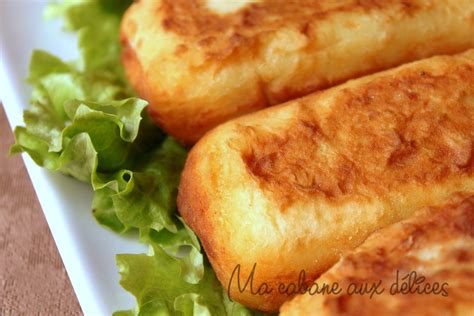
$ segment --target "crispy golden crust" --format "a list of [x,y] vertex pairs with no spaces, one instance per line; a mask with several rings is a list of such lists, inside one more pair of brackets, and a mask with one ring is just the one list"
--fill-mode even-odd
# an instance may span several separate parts
[[[282,306],[280,315],[303,316],[315,315],[333,316],[340,315],[385,315],[389,316],[406,315],[428,316],[433,315],[457,315],[462,316],[471,315],[474,310],[474,238],[474,194],[458,194],[447,205],[420,210],[414,217],[376,232],[369,237],[359,248],[345,256],[332,268],[317,280],[318,285],[338,283],[344,290],[338,294],[312,295],[308,293],[297,297]],[[386,288],[383,292],[377,295],[349,295],[347,291],[352,283],[359,285],[377,283],[381,281],[379,289]],[[411,294],[400,294],[393,284],[397,281],[397,270],[399,272],[398,290],[402,290],[403,277],[414,271],[417,275],[419,283],[413,286]]]
[[[337,14],[359,12],[369,15],[371,11],[384,10],[395,7],[401,16],[411,16],[428,7],[428,3],[420,1],[380,0],[354,1],[328,1],[300,0],[296,1],[280,0],[255,1],[230,14],[221,14],[214,12],[206,5],[206,1],[172,0],[163,0],[161,7],[163,14],[162,26],[164,30],[172,32],[191,40],[191,45],[198,45],[209,59],[224,59],[241,46],[251,46],[252,42],[256,41],[260,35],[290,26],[295,28],[305,35],[312,31],[312,24],[317,19],[321,24],[321,20],[329,19]],[[188,50],[188,43],[182,43],[178,53]]]
[[[259,263],[254,278],[255,284],[266,282],[276,287],[279,282],[294,282],[302,268],[310,277],[316,277],[332,265],[342,253],[354,248],[375,230],[408,217],[418,208],[441,203],[453,192],[474,189],[474,49],[461,55],[431,58],[382,73],[351,81],[343,85],[225,123],[207,134],[191,151],[182,176],[178,198],[178,208],[183,217],[200,238],[220,281],[227,287],[236,264],[242,264],[242,274],[247,276],[254,263]],[[237,300],[252,307],[269,311],[276,310],[288,296],[275,294],[261,296],[238,292],[233,282],[231,294]]]
[[194,143],[209,129],[229,119],[289,100],[352,78],[436,54],[461,52],[474,46],[474,3],[470,0],[418,0],[414,1],[386,0],[263,1],[247,5],[234,12],[218,13],[209,8],[203,0],[141,0],[130,7],[122,20],[121,39],[124,47],[123,60],[130,82],[140,95],[150,102],[149,113],[169,134],[188,144]]

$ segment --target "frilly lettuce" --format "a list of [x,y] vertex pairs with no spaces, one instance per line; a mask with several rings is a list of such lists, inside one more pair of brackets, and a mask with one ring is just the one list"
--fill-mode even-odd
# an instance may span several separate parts
[[[189,316],[194,315],[251,315],[250,311],[239,305],[231,302],[227,299],[221,286],[209,266],[207,264],[204,275],[198,284],[191,284],[180,278],[181,271],[178,259],[168,255],[159,247],[153,247],[150,255],[118,255],[117,260],[122,277],[121,284],[125,289],[136,295],[139,308],[136,312],[140,315],[172,315],[177,314]],[[118,315],[124,313],[119,311]]]
[[63,16],[66,30],[77,32],[81,58],[75,62],[66,62],[44,51],[35,51],[32,55],[28,80],[32,87],[31,105],[24,113],[25,126],[15,128],[16,143],[11,148],[12,153],[26,152],[38,165],[53,171],[58,171],[90,184],[95,193],[92,205],[93,214],[99,223],[118,233],[137,229],[141,242],[149,244],[150,254],[123,254],[117,256],[122,286],[137,298],[137,307],[133,310],[116,313],[131,315],[249,315],[250,311],[228,299],[206,259],[195,235],[176,214],[176,197],[180,174],[186,158],[186,150],[151,123],[144,109],[148,102],[135,97],[127,83],[120,62],[120,47],[118,33],[121,16],[131,1],[103,0],[78,0],[51,4],[45,12],[47,17]]

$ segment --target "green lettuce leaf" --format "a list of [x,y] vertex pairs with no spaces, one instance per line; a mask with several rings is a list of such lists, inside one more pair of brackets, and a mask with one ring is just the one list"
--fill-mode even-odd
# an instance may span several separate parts
[[133,157],[133,142],[136,138],[141,118],[141,112],[146,105],[145,101],[134,98],[117,101],[112,101],[103,104],[74,100],[64,103],[63,111],[70,113],[70,119],[66,121],[59,118],[51,103],[41,103],[33,100],[32,106],[24,112],[25,127],[17,127],[15,131],[16,143],[11,149],[11,153],[27,152],[37,164],[53,171],[59,171],[72,176],[82,181],[90,182],[95,171],[112,171],[128,165]]
[[138,305],[135,311],[119,312],[114,315],[134,314],[139,315],[182,315],[186,316],[199,315],[228,315],[237,316],[252,315],[250,311],[241,305],[228,300],[220,284],[210,266],[206,262],[204,275],[197,284],[188,283],[180,277],[182,272],[179,259],[168,254],[159,247],[152,246],[150,255],[139,254],[117,255],[117,262],[122,277],[120,284],[137,298]]
[[149,245],[151,254],[123,254],[117,256],[123,287],[137,298],[136,310],[117,312],[118,315],[251,315],[250,311],[228,299],[207,261],[197,238],[176,213],[176,196],[180,176],[188,151],[153,125],[145,110],[147,102],[136,97],[126,81],[120,61],[119,25],[122,14],[132,1],[126,0],[70,0],[50,5],[44,14],[48,17],[63,17],[65,30],[77,32],[80,60],[67,63],[50,53],[38,50],[32,53],[28,82],[32,87],[31,105],[24,113],[25,126],[15,127],[16,142],[11,149],[12,153],[25,152],[39,165],[50,170],[60,172],[90,184],[93,190],[92,213],[100,224],[118,233],[135,230],[139,233],[140,241]]
[[[186,156],[186,151],[172,139],[167,138],[155,149],[145,154],[141,157],[134,157],[133,170],[121,170],[112,174],[98,173],[94,175],[92,184],[95,190],[93,205],[94,213],[99,222],[105,225],[110,221],[112,229],[120,232],[131,227],[143,230],[153,229],[160,232],[164,227],[171,232],[176,233],[177,229],[174,217],[176,206],[175,202],[179,178]],[[116,219],[122,223],[123,227],[117,226]],[[143,151],[135,149],[135,153]],[[109,211],[113,208],[114,212]]]
[[121,17],[126,9],[132,2],[132,0],[70,0],[61,2],[54,2],[47,7],[45,14],[46,18],[59,17],[63,17],[65,29],[69,31],[74,31],[78,33],[78,44],[81,54],[80,66],[83,71],[92,71],[97,70],[102,71],[106,70],[114,72],[122,80],[124,80],[123,71],[122,67],[117,67],[120,63],[120,57],[119,28]]

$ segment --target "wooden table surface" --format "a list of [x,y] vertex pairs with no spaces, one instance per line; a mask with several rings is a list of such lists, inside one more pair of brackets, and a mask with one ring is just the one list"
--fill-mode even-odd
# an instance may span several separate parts
[[13,142],[13,136],[2,106],[0,105],[0,197],[0,315],[81,315],[82,313],[45,219],[20,155],[8,157],[8,150]]

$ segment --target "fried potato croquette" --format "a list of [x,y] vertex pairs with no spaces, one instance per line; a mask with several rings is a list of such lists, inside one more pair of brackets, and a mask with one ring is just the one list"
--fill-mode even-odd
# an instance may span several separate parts
[[415,0],[411,1],[393,0],[291,0],[242,1],[166,0],[140,0],[133,4],[124,16],[121,28],[121,40],[123,44],[123,62],[130,82],[140,96],[150,102],[148,109],[152,117],[165,131],[185,144],[193,144],[208,130],[230,119],[299,97],[350,79],[437,54],[455,54],[474,47],[474,0]]
[[[339,294],[323,295],[312,295],[308,292],[282,305],[280,316],[382,315],[391,316],[413,315],[420,316],[440,315],[461,316],[474,315],[474,192],[470,196],[458,195],[449,203],[443,207],[433,207],[419,211],[414,217],[380,230],[373,234],[356,250],[345,256],[315,283],[321,286],[325,284],[338,284],[343,290]],[[351,295],[353,287],[351,284],[364,288],[366,283],[375,288],[372,284],[379,284],[377,294]]]
[[[309,280],[315,279],[337,261],[341,255],[358,246],[375,230],[409,217],[419,208],[442,203],[454,192],[474,189],[474,49],[459,55],[434,57],[374,75],[354,80],[340,86],[233,120],[214,129],[196,144],[189,154],[181,179],[178,196],[178,208],[185,221],[197,234],[221,283],[227,288],[229,284],[232,298],[248,306],[265,311],[276,311],[289,296],[278,292],[279,283],[297,282],[300,271],[304,269]],[[253,279],[254,289],[240,291],[233,272],[239,264],[242,287],[256,263]],[[274,290],[265,296],[252,294],[264,283]]]

